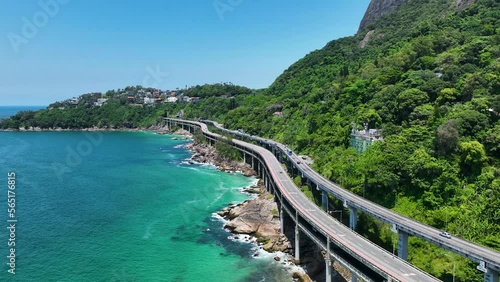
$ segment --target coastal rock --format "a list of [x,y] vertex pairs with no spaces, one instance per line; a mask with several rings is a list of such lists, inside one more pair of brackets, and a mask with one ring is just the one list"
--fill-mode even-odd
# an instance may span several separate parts
[[298,280],[300,282],[312,282],[312,280],[305,274],[300,273],[298,272],[294,272],[292,275],[293,278]]
[[194,153],[190,159],[191,162],[209,164],[215,165],[219,170],[226,172],[240,172],[247,177],[256,175],[251,166],[245,163],[239,162],[229,159],[221,157],[217,152],[214,147],[210,146],[206,144],[195,141],[191,142],[193,143],[187,145],[186,148],[194,152]]
[[289,253],[291,253],[291,244],[288,239],[280,234],[280,224],[277,206],[274,200],[265,190],[261,185],[259,191],[260,195],[256,198],[235,206],[228,207],[218,213],[228,221],[224,227],[235,233],[240,234],[246,234],[257,237],[257,241],[265,243],[263,249],[269,252],[275,252],[279,251]]

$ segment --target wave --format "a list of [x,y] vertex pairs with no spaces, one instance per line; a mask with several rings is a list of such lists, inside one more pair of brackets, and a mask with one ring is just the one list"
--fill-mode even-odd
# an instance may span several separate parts
[[159,222],[159,220],[156,220],[152,222],[153,223],[148,224],[146,228],[145,233],[142,238],[144,240],[145,240],[149,239],[152,234],[152,231],[155,224]]

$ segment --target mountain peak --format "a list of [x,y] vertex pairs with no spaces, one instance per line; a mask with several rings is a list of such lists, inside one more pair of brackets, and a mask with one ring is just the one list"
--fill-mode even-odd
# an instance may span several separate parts
[[386,14],[391,12],[409,0],[372,0],[369,5],[367,10],[362,20],[360,25],[359,30],[363,30],[367,26],[374,21],[378,19]]

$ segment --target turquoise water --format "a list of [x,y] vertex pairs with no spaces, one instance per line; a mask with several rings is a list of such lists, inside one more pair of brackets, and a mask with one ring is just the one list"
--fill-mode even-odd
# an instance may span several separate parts
[[[227,238],[230,234],[222,229],[223,223],[212,216],[213,212],[220,210],[230,202],[246,200],[248,196],[240,193],[239,188],[251,185],[254,180],[240,175],[220,172],[208,166],[189,165],[182,162],[191,154],[181,146],[185,141],[171,140],[171,136],[163,136],[150,133],[114,132],[85,134],[81,132],[0,132],[0,252],[0,281],[286,281],[290,279],[286,271],[270,258],[253,259],[252,245],[232,241]],[[16,172],[16,275],[8,274],[7,256],[9,255],[7,221],[7,172]]]
[[46,107],[44,106],[0,106],[0,118],[6,118],[12,116],[21,111],[34,111],[38,110],[43,109]]

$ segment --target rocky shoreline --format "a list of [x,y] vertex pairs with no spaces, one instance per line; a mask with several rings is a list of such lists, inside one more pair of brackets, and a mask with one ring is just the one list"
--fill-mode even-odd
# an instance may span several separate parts
[[[243,192],[255,195],[255,198],[236,205],[231,204],[217,213],[220,216],[226,221],[224,228],[235,234],[235,239],[240,235],[248,235],[255,238],[260,248],[270,253],[281,252],[287,254],[283,259],[279,256],[274,257],[274,261],[279,261],[284,264],[294,264],[293,258],[288,255],[292,253],[291,244],[287,237],[280,233],[280,222],[278,208],[273,196],[267,192],[259,180],[259,184],[255,187],[246,188]],[[255,171],[248,164],[221,157],[213,147],[195,140],[185,147],[195,153],[188,162],[195,163],[210,164],[216,166],[219,170],[231,173],[234,172],[240,172],[248,177],[256,175]],[[292,273],[293,278],[297,281],[312,281],[304,271]],[[188,132],[177,132],[180,134],[187,133]],[[253,256],[258,256],[257,251]]]
[[[248,177],[254,176],[257,174],[253,170],[250,165],[232,160],[230,159],[221,157],[215,149],[215,148],[207,144],[201,143],[193,139],[193,142],[187,145],[186,144],[186,148],[194,152],[194,153],[190,159],[190,162],[194,163],[209,164],[216,166],[219,170],[230,173],[235,172],[240,172],[244,175]],[[187,132],[179,132],[180,134],[185,133],[190,134]]]

